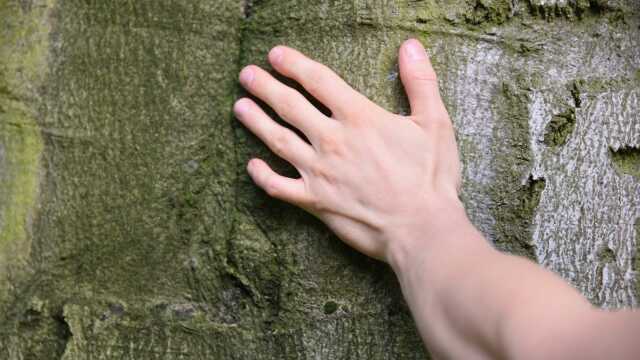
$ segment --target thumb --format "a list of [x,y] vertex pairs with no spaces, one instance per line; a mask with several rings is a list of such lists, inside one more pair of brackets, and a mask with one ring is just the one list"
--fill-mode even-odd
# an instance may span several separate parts
[[409,39],[403,43],[400,49],[399,59],[400,75],[407,94],[413,116],[417,116],[416,120],[418,121],[435,116],[440,117],[445,109],[439,94],[437,78],[428,56],[422,44],[417,39]]

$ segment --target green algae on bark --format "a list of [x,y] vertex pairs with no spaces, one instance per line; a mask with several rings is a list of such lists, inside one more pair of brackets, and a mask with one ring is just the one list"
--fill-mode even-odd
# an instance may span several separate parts
[[603,264],[615,262],[616,258],[615,252],[610,248],[605,246],[597,253],[597,260]]
[[492,197],[495,202],[492,213],[496,221],[496,228],[495,243],[498,248],[536,260],[535,251],[532,241],[532,223],[541,194],[545,187],[545,178],[534,178],[529,172],[532,166],[532,157],[528,132],[530,87],[529,80],[519,75],[515,84],[503,83],[495,101],[496,112],[501,124],[496,130],[495,138],[500,140],[498,145],[500,149],[495,152],[495,164],[497,181],[492,187]]
[[575,108],[570,108],[562,112],[554,115],[546,127],[543,141],[547,146],[554,147],[558,147],[563,145],[571,134],[575,126],[576,119]]
[[31,246],[31,223],[37,203],[39,176],[39,161],[43,146],[37,122],[39,102],[39,91],[47,74],[47,61],[49,26],[48,18],[51,1],[22,2],[3,0],[0,3],[0,18],[4,19],[0,27],[0,304],[5,300],[12,288],[16,284],[24,266],[28,260]]
[[616,150],[610,149],[610,155],[613,162],[617,170],[623,174],[630,175],[640,179],[640,148],[634,147],[623,147]]
[[[241,8],[238,2],[120,1],[57,1],[47,20],[53,25],[44,35],[51,43],[44,47],[49,75],[42,88],[41,107],[31,106],[29,111],[42,110],[37,122],[44,138],[39,213],[34,220],[29,271],[2,312],[0,359],[43,358],[66,351],[64,359],[103,358],[115,349],[96,345],[102,336],[99,328],[85,337],[67,336],[63,330],[67,319],[72,330],[78,326],[68,303],[93,305],[103,298],[135,308],[144,299],[162,299],[171,306],[199,297],[217,305],[211,311],[212,321],[220,321],[242,305],[236,302],[233,283],[223,277],[223,247],[232,229],[234,202],[233,185],[236,173],[229,113],[235,91]],[[123,331],[122,344],[142,343],[148,331],[162,332],[176,321],[154,324],[138,312],[131,325],[137,332]],[[35,298],[43,299],[42,315],[25,327],[19,325],[31,312],[28,305]],[[146,358],[161,353],[162,343],[154,349],[137,348],[132,358]],[[43,11],[40,2],[10,1],[13,9],[30,2],[32,13]],[[93,352],[75,352],[77,341],[86,341]]]
[[466,20],[472,24],[478,24],[488,22],[488,23],[501,24],[514,15],[514,5],[513,1],[505,0],[474,0],[468,2],[474,10],[466,12]]

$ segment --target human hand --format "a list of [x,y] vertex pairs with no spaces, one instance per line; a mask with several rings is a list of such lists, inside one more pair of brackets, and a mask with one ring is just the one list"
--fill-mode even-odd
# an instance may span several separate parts
[[267,103],[287,122],[302,131],[309,140],[309,144],[292,131],[274,121],[254,102],[247,98],[238,99],[233,108],[237,118],[275,153],[295,166],[302,177],[295,179],[278,175],[261,159],[250,159],[247,169],[254,182],[272,196],[298,206],[321,219],[346,243],[369,256],[389,262],[395,245],[391,235],[408,227],[424,228],[424,223],[442,216],[442,212],[452,206],[459,208],[460,164],[452,125],[439,94],[435,72],[423,47],[417,40],[410,39],[401,46],[399,57],[400,75],[409,99],[412,112],[411,116],[401,116],[386,111],[353,89],[342,79],[327,67],[308,58],[294,49],[283,46],[274,47],[267,56],[273,68],[284,76],[294,79],[331,111],[331,117],[325,116],[297,91],[281,83],[264,70],[254,65],[247,66],[240,72],[240,82],[249,92]]

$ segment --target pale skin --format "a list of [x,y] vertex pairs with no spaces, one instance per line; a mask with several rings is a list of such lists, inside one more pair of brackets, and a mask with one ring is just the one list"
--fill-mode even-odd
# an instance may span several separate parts
[[273,120],[254,102],[247,98],[239,99],[234,106],[236,117],[278,155],[292,164],[301,175],[297,179],[280,176],[261,159],[251,159],[246,167],[253,181],[271,196],[298,206],[319,218],[346,243],[362,253],[388,263],[396,274],[421,336],[435,359],[637,359],[640,355],[640,314],[632,310],[604,311],[594,307],[558,276],[525,259],[505,254],[494,249],[470,222],[458,197],[460,183],[460,163],[452,123],[440,97],[436,77],[428,56],[419,41],[411,39],[403,43],[399,52],[400,75],[410,103],[411,116],[402,116],[386,111],[352,88],[329,68],[286,46],[277,46],[268,53],[269,62],[277,72],[296,81],[332,112],[330,117],[324,115],[295,90],[285,85],[257,66],[249,65],[240,72],[240,82],[246,90],[269,105],[280,117],[305,134],[309,142]]

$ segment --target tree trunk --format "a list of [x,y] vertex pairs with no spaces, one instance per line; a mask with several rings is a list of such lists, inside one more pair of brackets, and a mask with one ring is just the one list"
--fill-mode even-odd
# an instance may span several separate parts
[[415,36],[425,42],[440,77],[440,88],[456,128],[464,169],[463,199],[474,223],[499,249],[527,256],[564,277],[595,304],[607,308],[637,306],[639,297],[640,185],[640,8],[637,0],[511,0],[391,1],[91,0],[0,0],[0,359],[419,359],[427,357],[392,271],[383,264],[366,258],[343,245],[323,224],[301,210],[267,197],[246,176],[245,165],[250,156],[262,156],[284,174],[295,175],[295,169],[278,159],[232,117],[230,108],[241,92],[236,79],[241,66],[251,63],[266,66],[266,53],[275,44],[292,45],[333,68],[357,89],[392,112],[409,112],[398,74],[397,49],[402,40]]

